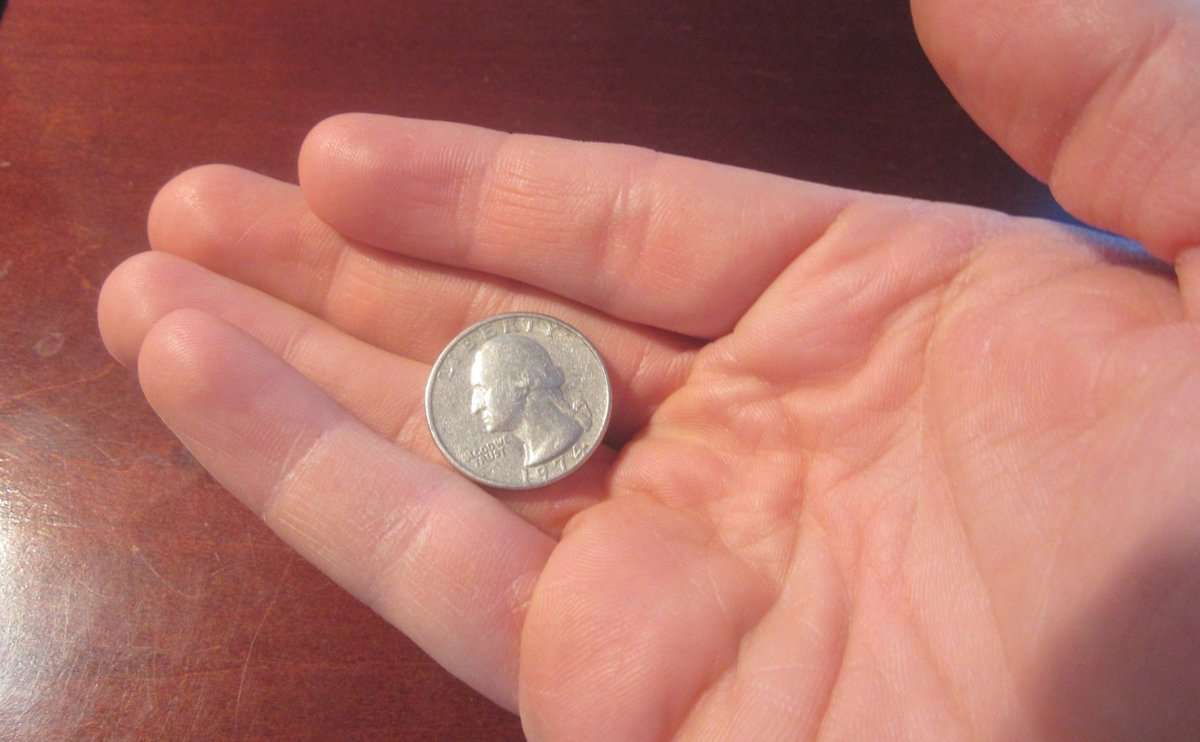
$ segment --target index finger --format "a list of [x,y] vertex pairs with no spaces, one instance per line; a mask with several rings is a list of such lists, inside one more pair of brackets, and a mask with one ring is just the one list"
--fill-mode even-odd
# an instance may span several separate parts
[[300,156],[300,183],[313,212],[350,238],[425,260],[489,272],[543,288],[625,319],[703,338],[724,335],[786,264],[818,237],[857,194],[757,172],[658,153],[633,147],[507,134],[471,126],[362,114],[347,114],[323,121],[307,137]]

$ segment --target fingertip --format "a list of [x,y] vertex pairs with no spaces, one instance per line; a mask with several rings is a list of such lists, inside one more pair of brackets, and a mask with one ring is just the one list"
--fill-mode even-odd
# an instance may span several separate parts
[[128,292],[125,286],[126,281],[122,270],[128,259],[116,267],[104,280],[99,293],[96,310],[98,327],[102,342],[109,355],[120,364],[128,368],[136,363],[137,349],[130,349],[125,341],[123,324],[120,320],[120,310],[125,303],[125,298]]
[[464,177],[475,171],[494,147],[500,133],[468,125],[371,114],[349,113],[326,118],[312,129],[302,145],[298,165],[300,186],[310,209],[324,221],[351,238],[393,250],[405,244],[442,244],[455,238],[447,229],[463,195]]
[[[157,412],[177,433],[213,436],[216,421],[227,427],[232,420],[254,418],[261,410],[272,407],[274,399],[293,391],[297,378],[303,387],[305,380],[258,341],[227,322],[204,311],[181,307],[167,313],[150,328],[143,341],[137,360],[138,375],[144,395]],[[287,414],[303,417],[312,410],[293,402]]]
[[222,226],[216,216],[215,202],[230,195],[229,172],[237,169],[230,166],[210,164],[191,168],[173,177],[159,189],[151,204],[147,219],[147,228],[150,244],[155,249],[164,250],[219,240]]
[[161,295],[166,277],[161,268],[165,256],[151,252],[142,252],[127,258],[111,272],[102,285],[97,304],[97,315],[101,338],[109,354],[125,367],[136,368],[139,351],[146,333],[162,312],[156,310],[156,299]]
[[174,422],[182,422],[184,429],[199,419],[247,420],[263,415],[305,424],[344,412],[305,377],[255,338],[219,317],[199,309],[181,308],[170,311],[156,321],[146,334],[137,357],[137,367],[144,394],[159,413],[179,432]]
[[355,113],[341,113],[322,120],[311,129],[302,143],[298,159],[298,177],[301,188],[310,203],[324,201],[329,196],[336,195],[338,182],[345,176],[347,170],[355,170],[368,166],[377,158],[370,151],[372,120],[379,117],[373,114]]
[[288,451],[305,448],[343,412],[296,372],[254,339],[214,316],[192,309],[179,309],[164,316],[149,330],[138,357],[138,373],[143,393],[156,413],[215,478],[254,513],[262,515],[267,508],[279,473],[277,466],[288,463]]
[[302,188],[307,192],[310,186],[320,185],[328,174],[338,175],[341,170],[360,171],[387,165],[398,167],[417,156],[419,150],[440,144],[446,137],[467,132],[483,132],[487,130],[463,124],[399,117],[379,114],[348,112],[331,116],[317,123],[306,136],[300,148],[299,163],[299,178]]
[[205,264],[221,263],[227,253],[244,241],[247,231],[262,215],[276,204],[283,189],[295,187],[239,167],[221,164],[206,164],[189,169],[177,175],[160,188],[151,205],[147,220],[147,228],[151,247],[155,250],[172,253]]
[[124,366],[132,368],[137,366],[140,350],[149,330],[173,310],[207,300],[211,303],[223,301],[220,296],[209,297],[201,268],[176,256],[155,251],[146,251],[129,257],[115,268],[105,280],[100,292],[97,309],[101,337],[109,353]]
[[328,151],[337,151],[346,134],[352,133],[361,120],[372,115],[352,112],[346,112],[333,115],[321,120],[310,129],[303,141],[300,149],[301,183],[304,179],[305,165],[312,162],[312,158],[321,156]]
[[138,376],[144,396],[161,419],[227,488],[255,513],[262,513],[270,496],[275,472],[261,465],[261,459],[278,460],[304,431],[324,429],[341,412],[296,372],[252,338],[218,318],[196,309],[178,309],[164,316],[148,331],[138,356]]
[[162,415],[165,409],[171,409],[206,396],[217,365],[221,347],[227,340],[222,336],[233,328],[223,328],[220,321],[198,310],[185,308],[171,311],[154,323],[146,333],[137,355],[137,371],[143,392],[153,407]]

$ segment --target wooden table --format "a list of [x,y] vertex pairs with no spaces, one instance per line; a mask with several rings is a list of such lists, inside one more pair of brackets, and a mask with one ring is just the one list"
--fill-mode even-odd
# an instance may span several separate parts
[[918,48],[904,4],[897,0],[731,3],[685,0],[366,1],[260,0],[243,3],[202,3],[185,0],[13,0],[0,25],[0,739],[327,739],[520,740],[520,724],[444,673],[409,642],[294,555],[207,477],[146,406],[131,375],[108,358],[97,334],[93,309],[103,277],[124,257],[146,248],[143,218],[154,191],[173,174],[198,163],[224,160],[293,179],[295,152],[308,127],[330,113],[361,110],[464,121],[504,129],[632,143],[847,186],[985,205],[1026,214],[1055,214],[1050,197],[979,134],[941,86]]

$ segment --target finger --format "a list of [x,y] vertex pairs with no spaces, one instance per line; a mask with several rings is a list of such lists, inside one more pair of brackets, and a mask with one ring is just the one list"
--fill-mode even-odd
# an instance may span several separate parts
[[[113,271],[102,288],[98,311],[102,338],[113,356],[125,365],[133,367],[147,333],[164,317],[179,309],[200,310],[237,327],[284,360],[376,433],[434,463],[449,467],[427,431],[422,394],[430,369],[429,365],[388,353],[356,339],[287,304],[173,256],[150,252],[132,257]],[[543,531],[557,535],[573,515],[604,498],[608,469],[615,455],[611,449],[602,446],[571,478],[534,490],[495,490],[493,494]]]
[[212,475],[309,560],[403,631],[452,672],[501,705],[515,709],[519,633],[533,585],[554,543],[467,481],[393,446],[364,427],[301,375],[242,332],[203,313],[184,310],[165,317],[149,332],[138,359],[140,381],[150,404]]
[[305,195],[316,214],[349,237],[402,254],[506,276],[585,303],[619,317],[702,338],[723,335],[776,274],[822,232],[854,194],[779,177],[626,147],[506,134],[463,125],[349,113],[322,122],[307,137],[300,156],[300,178]]
[[581,329],[601,350],[612,377],[615,407],[609,439],[620,444],[643,425],[658,404],[684,381],[697,343],[663,332],[604,318],[596,312],[515,282],[429,264],[351,243],[311,213],[297,187],[231,166],[207,166],[186,172],[164,187],[153,204],[148,225],[153,248],[179,255],[240,282],[259,289],[325,319],[351,335],[395,353],[430,363],[447,343],[466,326],[494,314],[511,311],[535,311],[559,317]]
[[1187,315],[1194,321],[1200,319],[1200,248],[1192,248],[1184,251],[1179,255],[1176,264],[1176,271],[1182,298]]
[[1200,244],[1200,94],[1200,12],[1196,3],[1168,0],[913,0],[914,17],[924,47],[951,89],[976,120],[1030,172],[1048,182],[1062,205],[1085,221],[1133,237],[1162,259],[1171,260],[1185,247]]

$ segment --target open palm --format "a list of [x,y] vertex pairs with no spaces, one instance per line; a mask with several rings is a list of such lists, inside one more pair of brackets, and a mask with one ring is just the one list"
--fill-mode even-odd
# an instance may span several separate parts
[[[508,135],[450,124],[350,114],[319,124],[300,153],[300,188],[230,167],[200,167],[172,181],[153,204],[150,252],[131,258],[109,277],[100,301],[101,330],[114,356],[137,368],[148,400],[202,463],[284,538],[481,692],[521,714],[530,738],[550,740],[734,739],[1161,738],[1199,730],[1200,646],[1200,468],[1191,449],[1200,431],[1200,338],[1186,252],[1173,273],[1084,231],[972,209],[856,193],[629,148]],[[1091,24],[1073,23],[1073,3],[929,0],[914,4],[924,43],[967,109],[1084,218],[1135,237],[1168,262],[1200,242],[1198,58],[1185,56],[1200,37],[1184,3],[1088,2]],[[487,493],[450,472],[426,432],[420,399],[431,359],[465,325],[501,311],[552,313],[581,328],[603,353],[614,381],[614,416],[606,444],[577,475],[542,490]]]

